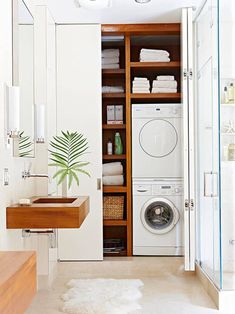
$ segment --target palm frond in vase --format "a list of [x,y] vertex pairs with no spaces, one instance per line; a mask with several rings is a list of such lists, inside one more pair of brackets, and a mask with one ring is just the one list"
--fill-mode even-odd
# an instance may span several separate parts
[[19,135],[19,157],[27,157],[31,156],[31,154],[33,150],[32,145],[33,147],[33,142],[31,141],[30,136],[24,136],[24,131],[21,131]]
[[53,162],[48,165],[53,166],[60,168],[55,174],[52,178],[58,178],[58,185],[62,183],[68,176],[68,187],[70,188],[74,179],[79,187],[79,179],[78,174],[84,174],[90,177],[89,171],[82,169],[90,163],[83,161],[80,158],[87,153],[88,145],[87,139],[83,135],[76,132],[68,132],[61,131],[61,136],[53,136],[53,141],[50,141],[51,150],[49,148],[50,156],[50,160]]

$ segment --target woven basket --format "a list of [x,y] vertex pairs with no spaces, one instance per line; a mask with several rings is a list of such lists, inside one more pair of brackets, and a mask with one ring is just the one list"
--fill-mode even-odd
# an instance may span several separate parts
[[104,219],[123,219],[124,209],[124,196],[104,196],[103,203],[103,215]]

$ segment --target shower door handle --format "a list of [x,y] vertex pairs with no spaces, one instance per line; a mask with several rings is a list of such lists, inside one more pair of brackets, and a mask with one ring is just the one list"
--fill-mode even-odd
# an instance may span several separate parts
[[204,197],[217,197],[218,195],[218,173],[216,172],[212,172],[213,171],[209,172],[204,172]]

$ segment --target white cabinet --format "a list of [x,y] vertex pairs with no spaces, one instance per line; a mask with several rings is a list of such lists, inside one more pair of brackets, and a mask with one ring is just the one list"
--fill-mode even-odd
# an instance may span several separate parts
[[58,25],[56,30],[57,52],[57,135],[62,130],[77,131],[83,134],[88,139],[89,147],[89,152],[84,158],[91,163],[88,167],[91,177],[80,175],[80,187],[74,184],[69,192],[70,195],[88,195],[90,198],[90,212],[80,229],[63,229],[58,231],[58,256],[60,260],[98,260],[103,259],[102,208],[102,191],[97,188],[97,179],[102,178],[102,139],[101,126],[102,122],[101,103],[101,29],[100,25]]

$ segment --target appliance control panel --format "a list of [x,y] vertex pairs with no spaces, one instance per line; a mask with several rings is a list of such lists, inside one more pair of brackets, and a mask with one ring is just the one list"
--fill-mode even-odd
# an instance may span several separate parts
[[152,188],[152,194],[155,195],[182,195],[183,193],[183,188],[181,184],[169,184],[165,183],[167,184],[155,185],[153,185]]
[[157,196],[164,195],[176,195],[178,196],[183,195],[183,185],[180,183],[175,183],[169,182],[171,183],[165,182],[167,183],[160,182],[162,183],[157,183],[153,184],[143,183],[133,184],[133,194],[136,195],[159,195]]

